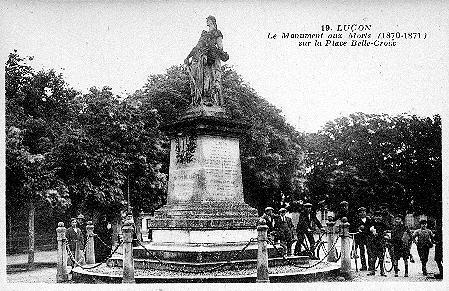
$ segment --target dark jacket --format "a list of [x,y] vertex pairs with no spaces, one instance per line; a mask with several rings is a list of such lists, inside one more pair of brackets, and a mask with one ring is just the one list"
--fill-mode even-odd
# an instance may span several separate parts
[[308,232],[313,231],[317,228],[322,228],[322,226],[320,222],[316,217],[315,213],[311,211],[308,215],[306,212],[302,212],[299,217],[298,223],[296,229],[297,233],[304,233]]
[[370,229],[370,233],[368,237],[368,242],[371,246],[376,247],[383,247],[385,244],[385,231],[387,230],[387,226],[383,221],[379,221],[377,222],[373,220],[371,225],[370,228],[373,227],[376,229],[376,234],[373,234]]
[[365,223],[359,216],[354,222],[354,228],[356,233],[357,231],[356,240],[357,245],[358,243],[365,244],[367,241],[367,239],[370,234],[370,230],[369,230],[372,224],[372,220],[368,217],[366,217]]
[[281,216],[279,216],[275,221],[275,228],[278,235],[278,238],[282,241],[292,241],[294,237],[294,228],[292,220],[290,217],[284,216],[284,220],[283,221]]
[[66,232],[66,236],[69,247],[72,252],[75,251],[76,245],[76,241],[77,243],[78,241],[80,250],[84,250],[84,238],[81,229],[77,228],[76,227],[76,232],[75,229],[73,227],[69,227]]

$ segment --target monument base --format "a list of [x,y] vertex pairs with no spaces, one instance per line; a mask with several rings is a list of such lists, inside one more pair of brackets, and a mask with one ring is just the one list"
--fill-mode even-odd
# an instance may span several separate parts
[[190,244],[206,244],[229,243],[247,242],[257,237],[257,231],[253,229],[240,229],[230,230],[226,229],[208,230],[173,230],[152,230],[152,238],[154,243],[167,243]]

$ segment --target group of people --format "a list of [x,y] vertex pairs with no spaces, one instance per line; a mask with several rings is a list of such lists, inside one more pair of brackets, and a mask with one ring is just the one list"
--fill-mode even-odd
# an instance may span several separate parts
[[[69,228],[67,229],[66,234],[67,243],[72,256],[69,256],[68,261],[68,265],[74,267],[75,263],[72,259],[78,259],[77,263],[81,265],[85,264],[85,249],[87,241],[87,233],[85,219],[84,215],[80,214],[75,218],[71,218],[71,223]],[[112,234],[111,225],[107,221],[106,217],[102,216],[95,227],[95,233],[99,239],[94,240],[94,248],[96,261],[101,261],[107,258],[111,252]],[[78,258],[76,258],[77,244],[78,246]]]
[[[298,255],[302,253],[303,246],[307,253],[314,258],[313,251],[315,247],[315,242],[314,233],[317,228],[324,231],[323,227],[312,210],[312,203],[304,203],[304,208],[300,215],[295,228],[292,218],[286,215],[288,209],[284,208],[279,209],[279,215],[275,215],[273,207],[267,207],[262,217],[268,227],[268,233],[274,240],[278,240],[285,249],[287,255],[291,255],[294,242],[297,241],[293,253],[294,255]],[[308,241],[309,246],[305,245]]]
[[[427,226],[427,219],[420,219],[420,228],[413,231],[405,225],[404,217],[400,214],[392,215],[383,204],[380,210],[374,212],[371,218],[367,216],[367,212],[365,207],[358,208],[358,215],[354,222],[355,230],[355,241],[356,249],[360,249],[361,270],[369,270],[368,275],[375,275],[376,265],[376,261],[379,260],[380,272],[380,276],[386,276],[383,266],[385,253],[387,249],[392,260],[394,271],[394,276],[398,278],[399,272],[399,261],[402,259],[404,263],[404,277],[409,277],[409,270],[408,261],[414,263],[414,259],[410,252],[412,244],[415,243],[417,248],[421,264],[422,274],[427,277],[427,265],[430,249],[436,244],[435,254],[435,258],[440,272],[435,277],[442,277],[443,272],[442,263],[442,237],[437,234],[441,231],[438,227],[436,228],[437,236]],[[368,269],[366,264],[365,251],[367,252],[368,260]]]
[[[335,220],[337,229],[345,216],[350,224],[350,232],[354,234],[355,250],[360,249],[361,271],[369,271],[368,275],[376,275],[376,262],[379,262],[381,276],[386,276],[383,266],[385,253],[387,249],[392,259],[395,277],[399,276],[399,262],[402,258],[404,262],[404,276],[408,278],[409,272],[408,263],[409,259],[413,264],[414,260],[410,252],[412,244],[416,244],[422,267],[422,274],[427,277],[427,265],[429,254],[429,250],[435,243],[435,258],[440,272],[435,277],[442,277],[443,272],[442,261],[442,246],[441,223],[436,227],[436,235],[427,226],[427,220],[420,219],[420,228],[413,231],[406,226],[402,215],[392,215],[388,210],[385,204],[380,206],[379,210],[375,211],[369,217],[365,207],[358,208],[356,216],[352,215],[349,211],[348,202],[342,201],[334,219],[329,215],[328,220]],[[268,227],[268,234],[285,248],[287,256],[292,254],[292,247],[295,241],[294,255],[304,254],[301,247],[305,247],[307,253],[312,259],[316,259],[315,254],[315,241],[314,234],[317,230],[325,231],[312,208],[312,203],[305,203],[299,213],[298,221],[295,228],[292,218],[287,215],[287,208],[279,208],[279,215],[274,214],[274,208],[267,207],[262,217]]]

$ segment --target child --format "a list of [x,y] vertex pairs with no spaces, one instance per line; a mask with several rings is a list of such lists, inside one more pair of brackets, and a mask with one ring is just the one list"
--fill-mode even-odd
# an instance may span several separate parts
[[396,215],[394,222],[394,226],[392,230],[391,237],[392,252],[392,256],[395,273],[395,277],[398,277],[398,270],[399,272],[398,263],[400,258],[402,257],[404,261],[404,265],[405,269],[404,277],[408,277],[408,258],[410,254],[409,239],[411,239],[412,235],[410,231],[404,224],[401,215]]
[[434,235],[432,231],[428,229],[427,228],[427,221],[423,218],[420,222],[421,228],[416,230],[413,235],[413,239],[414,239],[417,246],[418,253],[422,264],[422,271],[424,276],[427,276],[427,272],[426,265],[428,260],[429,250],[433,245],[433,239]]
[[385,271],[383,267],[384,256],[385,244],[385,234],[387,227],[382,220],[382,215],[380,211],[376,211],[374,215],[374,220],[370,228],[370,233],[368,237],[368,255],[369,263],[368,261],[370,273],[368,273],[368,276],[372,276],[375,275],[375,264],[377,259],[379,259],[380,271],[380,276],[386,276]]

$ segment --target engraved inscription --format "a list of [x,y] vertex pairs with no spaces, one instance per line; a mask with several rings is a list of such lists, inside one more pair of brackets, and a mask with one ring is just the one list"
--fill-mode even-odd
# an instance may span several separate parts
[[238,143],[236,140],[228,139],[222,139],[218,138],[206,143],[204,153],[204,164],[206,180],[207,197],[216,200],[227,200],[235,196],[241,187],[238,177],[239,173],[239,154]]

